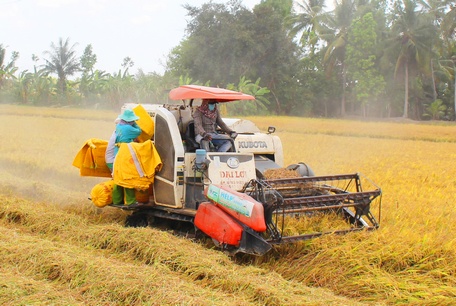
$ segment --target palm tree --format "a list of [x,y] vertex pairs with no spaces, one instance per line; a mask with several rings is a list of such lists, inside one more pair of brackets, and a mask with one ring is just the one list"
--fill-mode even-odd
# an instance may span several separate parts
[[454,4],[454,0],[420,0],[419,3],[424,9],[427,13],[431,14],[434,18],[434,22],[441,30],[442,38],[446,39],[450,38],[456,34],[454,32],[456,25],[454,21],[456,17],[456,7]]
[[410,73],[412,73],[412,77],[417,76],[420,69],[424,71],[430,67],[430,60],[432,53],[432,39],[437,36],[436,30],[432,23],[432,19],[424,11],[420,10],[415,0],[402,0],[395,3],[392,29],[393,37],[393,46],[397,49],[396,58],[395,77],[398,73],[403,71],[405,87],[404,104],[403,117],[408,119],[409,99],[409,85]]
[[445,38],[447,39],[454,38],[455,34],[456,23],[453,21],[456,20],[456,6],[454,5],[450,6],[450,10],[444,15],[441,25],[443,32]]
[[73,44],[70,48],[69,43],[69,37],[64,42],[62,38],[59,38],[59,45],[57,46],[53,43],[51,43],[51,51],[45,51],[44,54],[50,58],[44,60],[47,62],[44,66],[45,71],[57,74],[58,78],[59,86],[61,93],[66,93],[66,87],[67,77],[74,74],[80,70],[79,65],[79,60],[74,49],[76,44]]
[[291,28],[290,33],[293,37],[299,34],[301,35],[300,40],[301,44],[310,46],[310,54],[313,55],[317,45],[320,40],[320,34],[324,33],[325,29],[327,14],[325,11],[325,0],[306,0],[301,3],[296,1],[296,6],[301,13],[290,15],[286,20],[287,25]]
[[349,29],[355,16],[356,8],[354,0],[342,0],[338,1],[335,1],[336,5],[333,16],[330,20],[328,24],[333,33],[322,35],[322,36],[328,43],[323,62],[326,64],[327,74],[332,74],[333,69],[338,65],[341,65],[342,81],[342,93],[340,111],[341,116],[345,116],[345,106],[346,78],[345,55],[348,38]]

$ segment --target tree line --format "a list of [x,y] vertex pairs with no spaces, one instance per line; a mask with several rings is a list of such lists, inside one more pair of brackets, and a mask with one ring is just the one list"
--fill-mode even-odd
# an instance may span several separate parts
[[54,105],[93,106],[118,108],[123,102],[158,103],[166,102],[168,90],[182,84],[197,84],[229,88],[256,95],[255,103],[232,103],[229,111],[238,115],[264,114],[333,117],[353,116],[374,117],[401,117],[416,119],[455,120],[455,85],[456,47],[455,43],[456,7],[454,0],[336,0],[331,8],[325,6],[326,0],[263,0],[251,10],[244,7],[240,0],[230,0],[225,3],[208,2],[200,6],[185,5],[189,19],[185,37],[168,55],[164,74],[144,73],[140,68],[135,74],[130,71],[134,64],[133,59],[126,57],[117,73],[111,74],[96,68],[97,56],[92,50],[92,45],[86,46],[82,55],[78,57],[74,43],[62,38],[43,53],[45,63],[38,66],[38,56],[32,57],[36,64],[34,71],[19,71],[15,64],[20,53],[12,51],[8,61],[6,57],[7,48],[0,44],[0,101],[37,105]]

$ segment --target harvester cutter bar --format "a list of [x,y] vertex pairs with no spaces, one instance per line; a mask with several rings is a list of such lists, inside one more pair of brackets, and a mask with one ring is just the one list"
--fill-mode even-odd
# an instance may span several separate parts
[[281,237],[280,239],[273,239],[267,240],[268,243],[277,245],[279,244],[294,243],[300,241],[310,240],[321,236],[330,234],[343,235],[352,232],[357,232],[366,230],[369,231],[374,230],[378,227],[370,226],[368,227],[357,228],[353,228],[342,230],[331,231],[325,232],[320,232],[300,235],[290,236]]

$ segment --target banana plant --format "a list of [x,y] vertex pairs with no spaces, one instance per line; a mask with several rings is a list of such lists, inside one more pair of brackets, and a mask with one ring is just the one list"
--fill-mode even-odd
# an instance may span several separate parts
[[13,51],[9,63],[6,63],[6,49],[1,43],[0,46],[0,88],[2,88],[6,79],[14,79],[16,78],[14,74],[15,74],[18,68],[15,66],[15,62],[19,57],[19,53],[15,51]]
[[228,110],[240,115],[258,114],[262,111],[267,111],[270,105],[270,101],[264,96],[271,91],[266,87],[260,86],[261,78],[258,78],[254,83],[250,80],[243,76],[242,76],[239,81],[238,85],[232,84],[227,84],[227,89],[238,91],[251,95],[255,97],[255,102],[238,101],[226,106]]

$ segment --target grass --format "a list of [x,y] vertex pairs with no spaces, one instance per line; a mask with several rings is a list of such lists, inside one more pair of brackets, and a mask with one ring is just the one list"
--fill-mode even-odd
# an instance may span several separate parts
[[292,304],[301,305],[353,305],[357,304],[452,305],[456,297],[456,222],[456,169],[456,125],[452,123],[379,122],[277,117],[250,117],[264,131],[268,125],[275,125],[284,147],[285,165],[301,161],[310,165],[317,175],[360,172],[380,186],[383,192],[383,206],[380,231],[342,236],[328,236],[301,243],[279,247],[262,257],[239,256],[231,258],[206,246],[154,229],[134,229],[121,227],[126,214],[110,208],[98,209],[86,199],[97,178],[80,178],[77,169],[71,166],[73,157],[88,138],[108,139],[114,126],[112,120],[117,114],[111,112],[63,109],[29,108],[0,105],[4,132],[0,136],[0,197],[0,302],[7,305],[36,304],[74,305],[125,304],[150,304],[215,305],[219,304],[254,305]]

